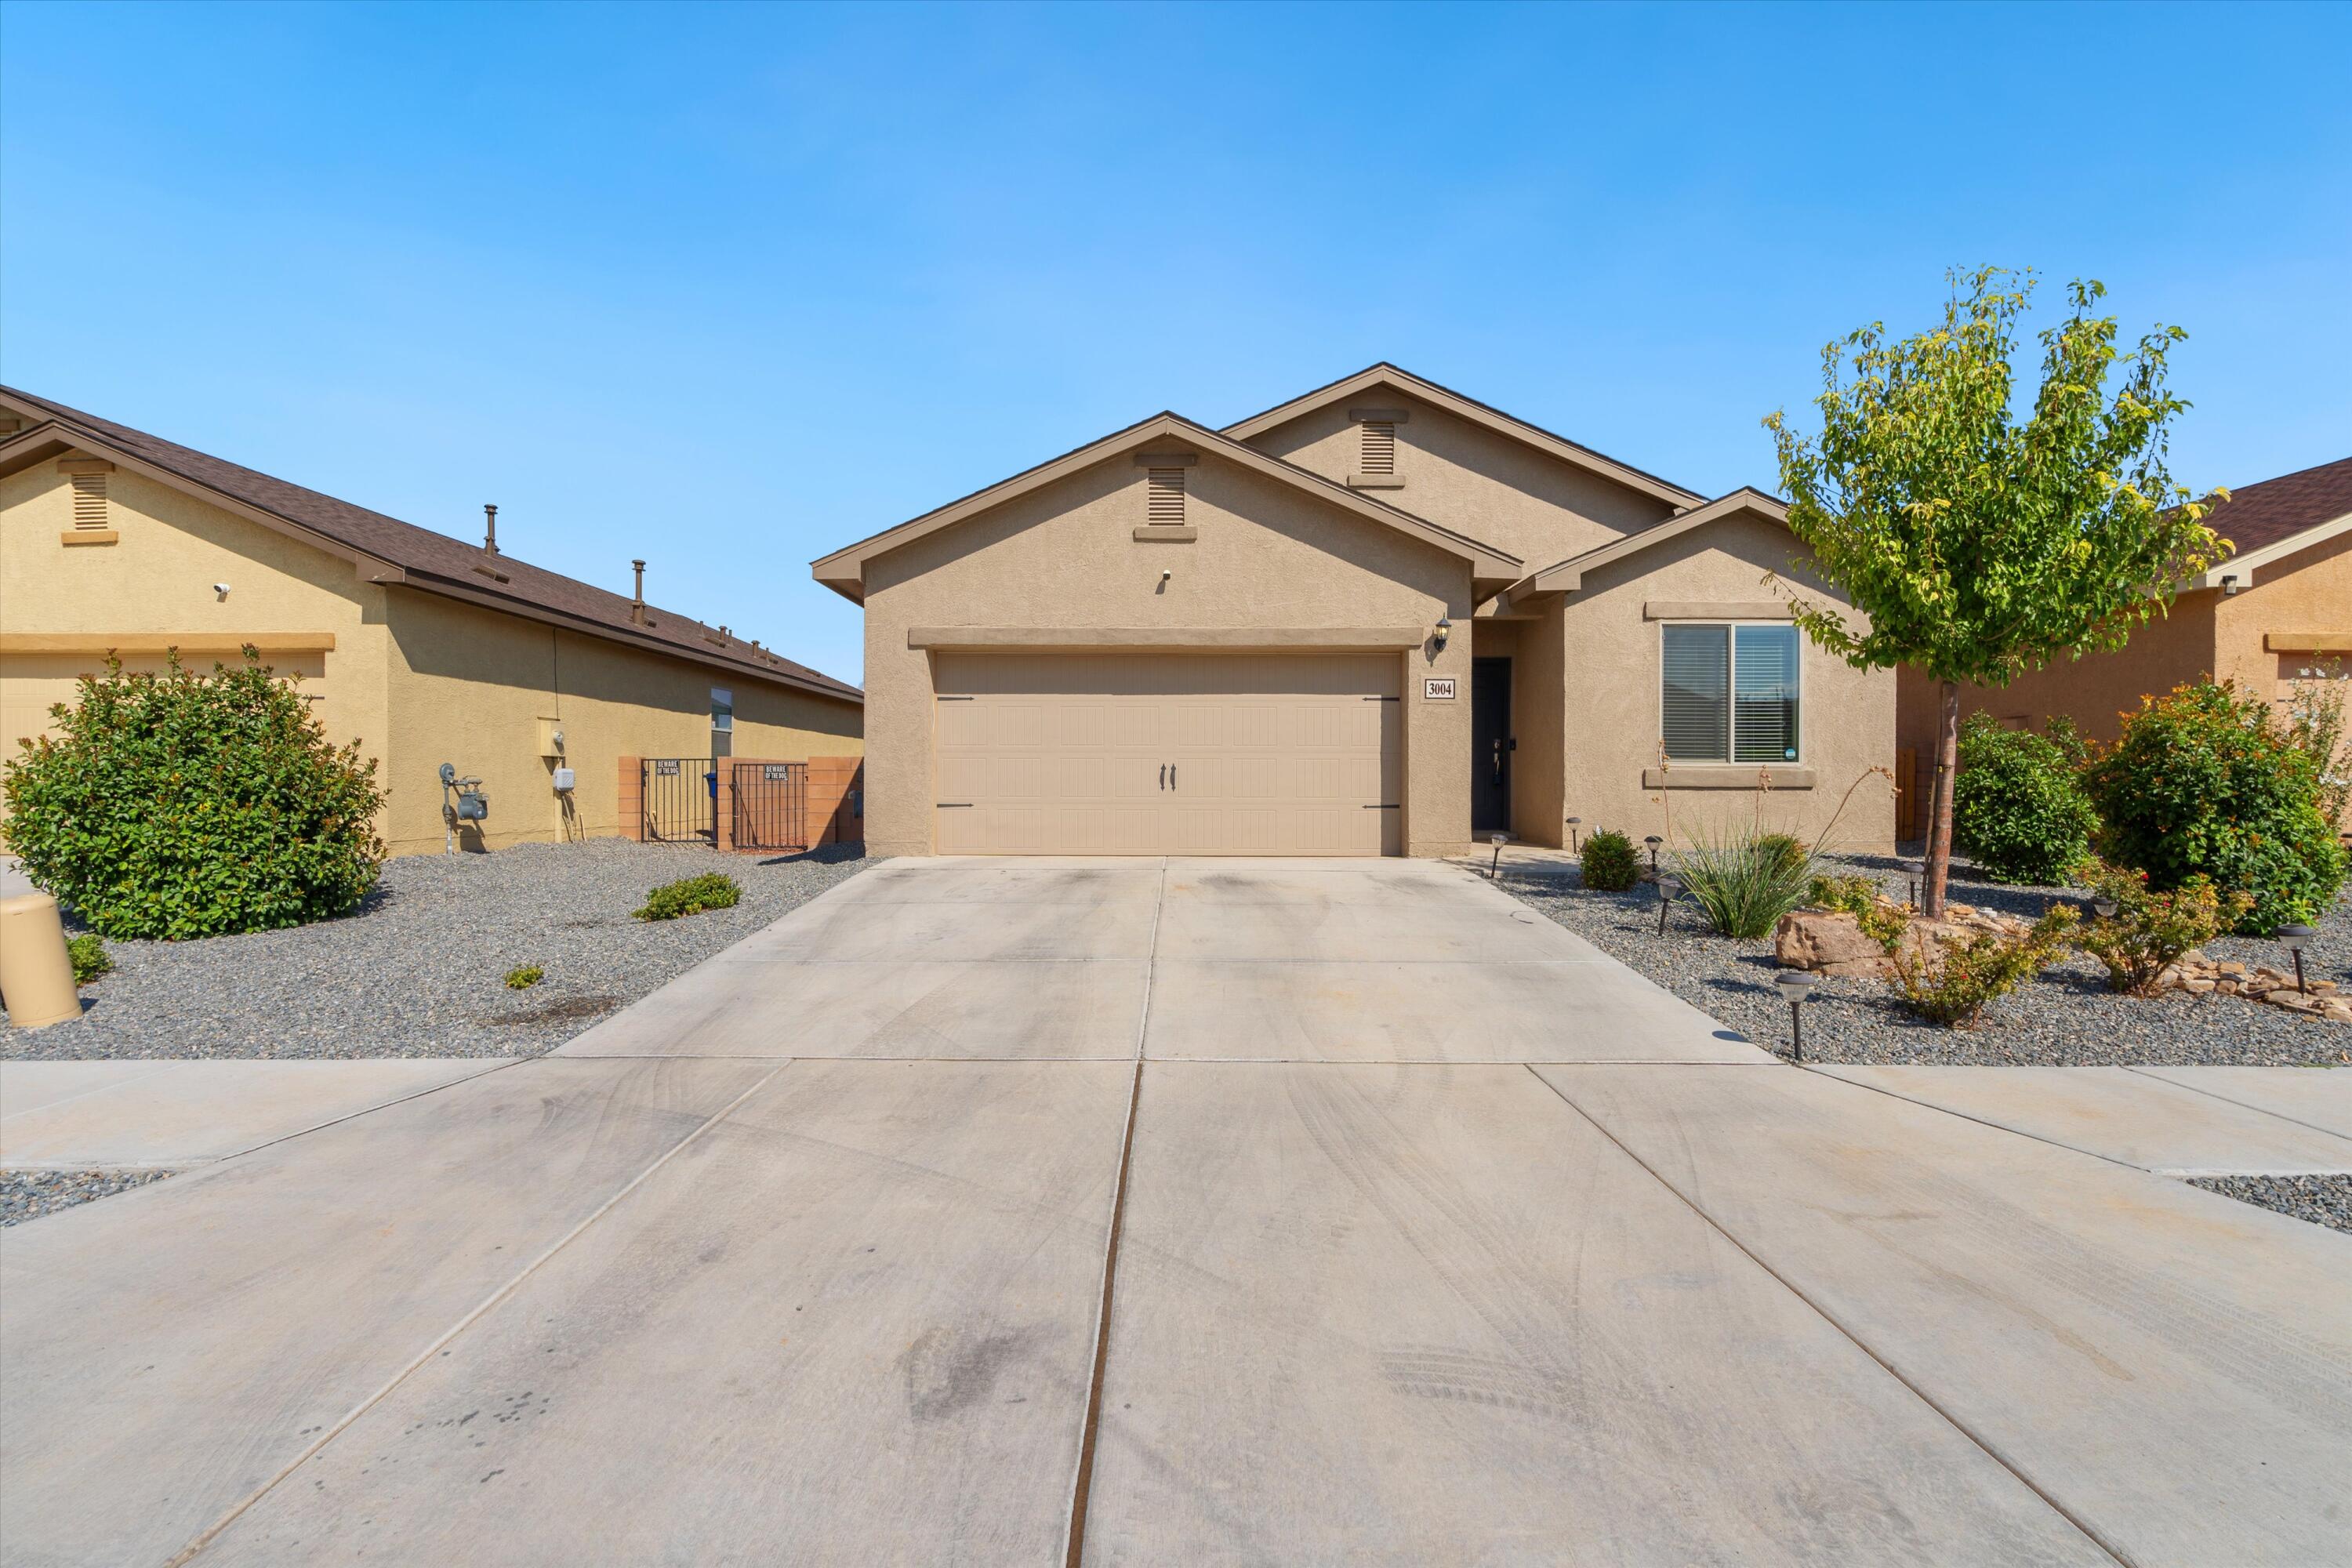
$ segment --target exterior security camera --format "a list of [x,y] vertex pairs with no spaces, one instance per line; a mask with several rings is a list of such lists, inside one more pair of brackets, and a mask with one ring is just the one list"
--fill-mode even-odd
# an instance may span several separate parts
[[230,593],[230,585],[226,583],[216,583],[212,585],[217,600],[224,602]]

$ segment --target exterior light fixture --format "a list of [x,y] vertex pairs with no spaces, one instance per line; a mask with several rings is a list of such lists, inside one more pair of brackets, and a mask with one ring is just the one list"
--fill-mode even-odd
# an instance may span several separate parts
[[1812,972],[1795,969],[1783,969],[1775,973],[1774,984],[1790,1005],[1791,1020],[1792,1062],[1802,1065],[1801,1007],[1820,983],[1820,976]]
[[1494,859],[1490,870],[1490,879],[1499,880],[1499,861],[1502,849],[1511,839],[1511,834],[1504,831],[1496,831],[1490,834],[1489,841],[1494,847]]
[[1580,816],[1570,816],[1566,818],[1566,824],[1571,841],[1570,847],[1572,854],[1578,852],[1580,847],[1578,841],[1581,820]]
[[1657,885],[1659,892],[1659,916],[1657,936],[1662,940],[1665,934],[1667,920],[1671,903],[1684,892],[1683,884],[1676,879],[1667,877],[1659,879]]
[[1433,629],[1433,642],[1436,650],[1443,651],[1446,646],[1453,627],[1450,618],[1441,617]]
[[1924,874],[1925,867],[1923,861],[1916,859],[1906,859],[1900,862],[1900,868],[1910,879],[1910,889],[1909,901],[1912,908],[1918,908],[1920,900],[1920,880]]
[[2278,939],[2293,954],[2296,976],[2297,992],[2307,995],[2303,952],[2315,933],[2314,928],[2299,924],[2282,925],[2275,933]]
[[2098,896],[2092,900],[2092,907],[2095,913],[2099,919],[2113,919],[2118,911],[2119,904],[2116,899],[2107,896]]
[[1650,859],[1650,868],[1654,879],[1658,865],[1658,852],[1664,841],[1662,837],[1656,835],[1646,836],[1643,841],[1648,849]]
[[2221,590],[2226,596],[2234,595],[2241,591],[2240,580],[2237,574],[2223,574],[2221,580]]

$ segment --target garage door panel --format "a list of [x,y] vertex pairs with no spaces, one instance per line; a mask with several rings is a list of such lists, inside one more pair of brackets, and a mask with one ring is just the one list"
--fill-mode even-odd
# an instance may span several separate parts
[[938,841],[941,852],[1374,855],[1400,852],[1396,787],[1401,779],[1400,661],[1391,656],[1269,656],[943,654],[937,657]]

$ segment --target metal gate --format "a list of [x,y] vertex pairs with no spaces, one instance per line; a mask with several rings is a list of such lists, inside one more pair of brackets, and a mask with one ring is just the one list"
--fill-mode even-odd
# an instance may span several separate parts
[[738,849],[799,850],[807,848],[807,764],[793,763],[734,763],[730,781],[733,801],[732,827],[733,844]]
[[646,842],[697,843],[716,847],[716,770],[711,759],[646,759],[642,763],[643,837]]

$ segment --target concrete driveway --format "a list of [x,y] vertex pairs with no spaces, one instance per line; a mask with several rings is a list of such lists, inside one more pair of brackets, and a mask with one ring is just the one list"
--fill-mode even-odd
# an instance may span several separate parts
[[2320,1563],[2352,1556],[2343,1473],[2352,1443],[2352,1244],[2079,1146],[1933,1102],[1956,1096],[1790,1069],[1458,868],[1411,862],[886,862],[541,1060],[503,1068],[0,1237],[0,1561],[11,1563]]

